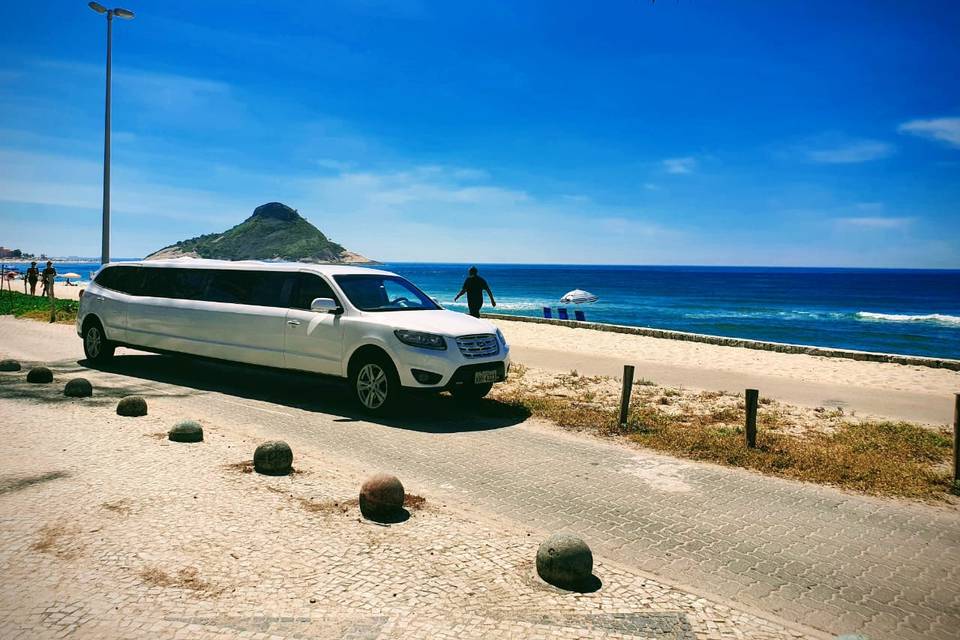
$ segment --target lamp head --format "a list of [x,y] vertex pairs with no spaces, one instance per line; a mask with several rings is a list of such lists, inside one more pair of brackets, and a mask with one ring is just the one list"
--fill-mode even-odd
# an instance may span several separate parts
[[134,18],[134,13],[126,9],[120,8],[115,8],[112,13],[117,17],[130,20]]
[[100,14],[103,14],[107,12],[107,9],[103,6],[96,2],[89,2],[88,5],[91,9]]

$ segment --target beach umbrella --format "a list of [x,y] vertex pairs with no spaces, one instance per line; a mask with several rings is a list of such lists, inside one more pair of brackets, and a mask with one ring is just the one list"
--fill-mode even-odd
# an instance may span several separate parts
[[565,294],[560,300],[561,303],[570,304],[576,304],[593,303],[598,300],[598,296],[584,290],[576,289]]
[[70,273],[63,274],[62,277],[69,283],[70,279],[79,279],[82,277],[78,274],[73,272],[68,272]]

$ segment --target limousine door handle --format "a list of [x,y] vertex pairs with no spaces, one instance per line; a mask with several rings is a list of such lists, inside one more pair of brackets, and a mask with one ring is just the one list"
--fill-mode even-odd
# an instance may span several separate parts
[[301,324],[300,321],[294,320],[288,320],[287,323],[289,325],[295,326],[299,326]]

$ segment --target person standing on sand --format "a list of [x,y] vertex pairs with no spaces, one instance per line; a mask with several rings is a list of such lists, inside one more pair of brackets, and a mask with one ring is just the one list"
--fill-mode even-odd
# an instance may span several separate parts
[[31,296],[35,296],[36,294],[35,290],[39,276],[39,271],[37,267],[37,263],[33,261],[28,269],[26,273],[26,280],[29,285],[29,292]]
[[50,297],[54,297],[54,282],[57,272],[52,266],[52,262],[48,260],[46,266],[41,275],[43,288],[43,292],[42,295]]
[[478,275],[478,269],[473,265],[468,271],[468,275],[460,291],[453,300],[456,301],[466,292],[470,316],[480,318],[480,310],[483,304],[483,294],[484,290],[489,296],[492,307],[496,307],[496,303],[491,290],[485,279]]

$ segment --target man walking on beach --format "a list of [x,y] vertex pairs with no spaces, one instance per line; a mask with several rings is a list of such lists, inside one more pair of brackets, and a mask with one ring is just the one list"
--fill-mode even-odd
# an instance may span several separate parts
[[52,262],[48,260],[46,264],[46,267],[41,274],[43,289],[42,295],[53,298],[54,294],[54,282],[57,272],[53,267]]
[[483,294],[484,290],[489,296],[492,307],[496,307],[496,303],[492,292],[485,279],[479,276],[477,268],[474,266],[469,269],[467,277],[460,291],[454,299],[456,302],[465,292],[467,295],[469,314],[478,318],[480,317],[480,310],[483,304]]
[[37,264],[34,260],[31,264],[26,273],[26,280],[29,285],[29,292],[31,296],[36,295],[35,291],[39,275],[39,271],[37,267]]

